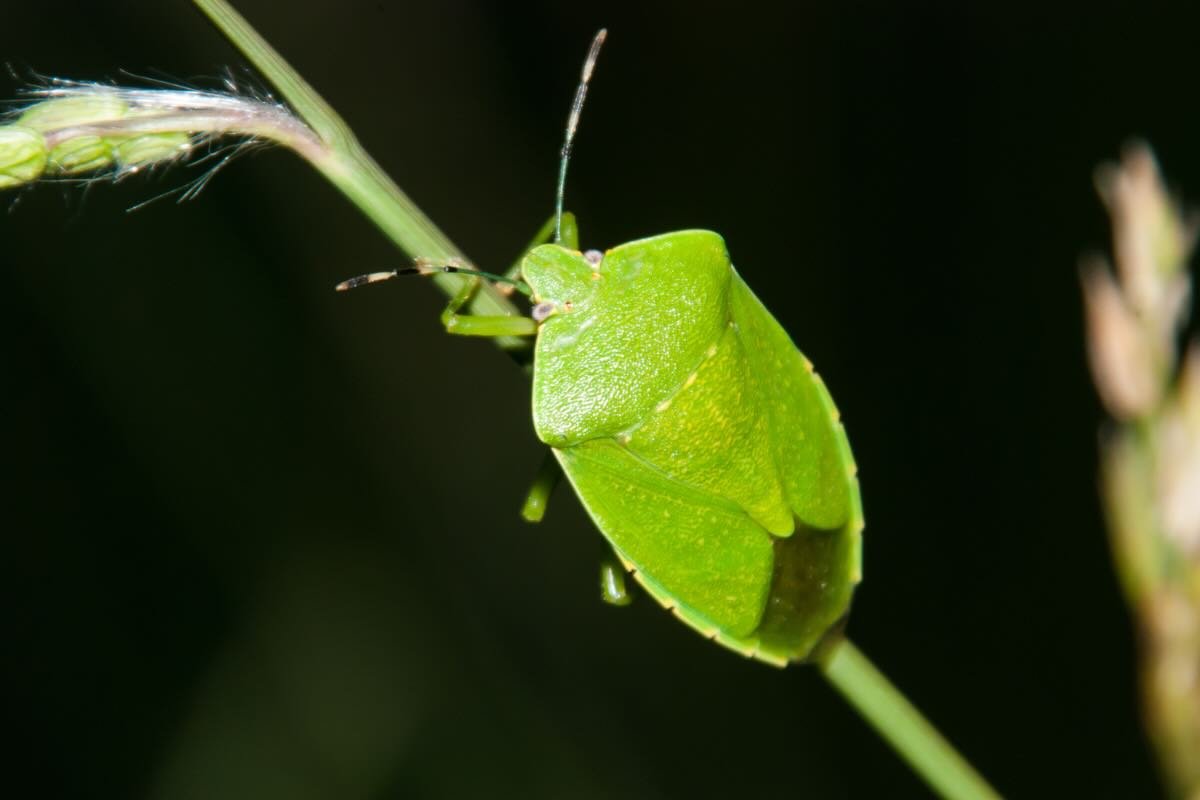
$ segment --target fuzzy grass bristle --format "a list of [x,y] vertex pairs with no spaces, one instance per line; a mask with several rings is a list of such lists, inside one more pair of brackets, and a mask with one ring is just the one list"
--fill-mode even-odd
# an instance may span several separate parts
[[14,188],[45,180],[78,181],[117,180],[149,170],[182,163],[206,167],[202,175],[167,194],[178,194],[180,201],[194,197],[221,167],[250,148],[268,143],[284,144],[311,161],[326,157],[328,147],[284,105],[267,97],[238,93],[234,82],[226,80],[227,91],[209,91],[172,84],[154,88],[128,87],[105,83],[50,79],[24,93],[35,99],[0,118],[0,188]]

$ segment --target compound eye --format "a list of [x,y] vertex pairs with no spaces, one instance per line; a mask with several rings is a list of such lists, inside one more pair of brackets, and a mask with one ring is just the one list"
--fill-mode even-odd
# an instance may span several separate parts
[[598,269],[603,259],[603,254],[600,250],[587,250],[583,255],[584,260],[595,270]]
[[536,323],[540,323],[556,312],[556,306],[554,302],[550,301],[544,301],[535,305],[530,313],[532,318]]

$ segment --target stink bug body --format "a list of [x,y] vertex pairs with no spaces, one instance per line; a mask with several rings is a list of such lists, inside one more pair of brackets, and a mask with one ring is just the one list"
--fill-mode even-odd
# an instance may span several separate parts
[[537,303],[553,305],[537,332],[533,384],[533,414],[536,433],[553,451],[580,499],[625,566],[653,596],[693,628],[727,646],[776,664],[805,658],[846,612],[859,572],[860,501],[851,453],[831,398],[810,364],[733,269],[721,237],[709,231],[682,231],[621,245],[597,260],[558,245],[543,245],[528,253],[520,269]]
[[[579,252],[573,218],[561,210],[568,155],[603,30],[593,43],[571,113],[560,168],[553,243],[533,247],[505,277],[479,272],[462,262],[419,262],[412,268],[351,279],[341,289],[401,274],[440,271],[475,273],[442,315],[448,332],[488,336],[534,336],[533,425],[621,562],[651,595],[697,631],[738,652],[778,665],[809,659],[846,614],[860,574],[861,505],[852,455],[832,399],[811,365],[735,271],[721,236],[705,230],[682,231],[635,241],[606,251]],[[532,317],[459,315],[483,277],[513,285],[533,301]],[[525,517],[539,520],[556,473],[544,470],[526,504]]]

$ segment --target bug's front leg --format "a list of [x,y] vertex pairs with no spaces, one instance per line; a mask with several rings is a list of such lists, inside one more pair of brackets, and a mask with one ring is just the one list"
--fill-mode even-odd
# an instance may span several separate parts
[[471,276],[450,301],[441,315],[441,322],[448,333],[459,335],[495,337],[510,337],[531,336],[537,333],[537,323],[529,317],[504,315],[471,315],[458,313],[472,298],[480,286],[481,278]]
[[[537,246],[551,241],[554,235],[555,217],[551,216],[539,230],[517,258],[504,274],[505,279],[516,280],[521,277],[521,266],[526,255]],[[561,230],[561,244],[570,249],[578,249],[578,226],[575,216],[569,212],[565,212],[562,219]],[[501,285],[497,289],[507,295],[512,293],[514,287]]]
[[[508,316],[483,316],[459,314],[459,310],[469,303],[478,289],[481,280],[477,277],[471,279],[451,300],[441,315],[441,320],[447,332],[460,335],[499,337],[514,336],[530,336],[536,334],[537,322],[527,318]],[[521,266],[527,253],[539,245],[550,241],[554,234],[555,220],[553,215],[538,231],[522,253],[504,273],[504,277],[511,281],[519,281],[521,277]],[[566,211],[562,216],[561,233],[561,245],[573,249],[578,249],[578,225],[574,215]],[[420,267],[452,267],[457,271],[466,271],[467,265],[459,259],[451,259],[444,261],[420,261]],[[497,289],[506,295],[512,293],[513,285],[497,284]]]

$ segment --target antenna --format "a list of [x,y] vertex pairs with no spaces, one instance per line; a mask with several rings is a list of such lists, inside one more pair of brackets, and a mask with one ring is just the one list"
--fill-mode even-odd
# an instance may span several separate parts
[[478,270],[456,258],[445,261],[439,261],[419,258],[415,260],[413,266],[390,270],[363,274],[338,283],[335,288],[338,291],[344,291],[402,276],[413,275],[428,275],[436,273],[463,273],[473,275],[492,281],[510,285],[522,293],[528,295],[530,290],[524,283],[515,279]]
[[601,29],[594,37],[582,70],[581,80],[576,90],[566,129],[565,140],[561,150],[555,209],[555,233],[554,240],[556,244],[561,242],[561,229],[567,168],[572,146],[588,87],[600,49],[606,38],[606,29]]

